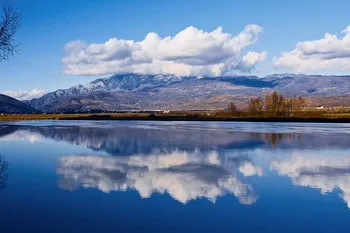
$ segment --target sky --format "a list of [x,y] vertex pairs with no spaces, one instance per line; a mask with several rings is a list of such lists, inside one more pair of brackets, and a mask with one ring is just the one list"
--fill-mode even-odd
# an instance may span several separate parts
[[58,89],[86,83],[100,77],[105,77],[117,73],[138,73],[145,74],[168,73],[179,75],[212,76],[243,74],[262,76],[277,73],[331,74],[341,75],[350,73],[350,0],[296,0],[292,1],[272,0],[193,0],[189,1],[139,0],[59,0],[1,0],[1,4],[14,4],[22,13],[22,26],[16,37],[19,47],[18,53],[7,61],[0,63],[0,92],[14,96],[20,99],[28,99]]

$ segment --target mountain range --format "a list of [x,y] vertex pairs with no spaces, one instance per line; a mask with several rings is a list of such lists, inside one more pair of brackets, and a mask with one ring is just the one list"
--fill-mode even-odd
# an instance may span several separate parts
[[8,96],[0,94],[0,113],[37,113],[40,112],[29,105],[25,103]]
[[310,98],[315,104],[344,105],[350,100],[350,76],[287,74],[276,74],[263,77],[251,76],[209,77],[196,77],[192,76],[182,77],[171,75],[156,75],[120,74],[105,78],[100,78],[84,85],[79,85],[66,89],[60,89],[38,98],[24,102],[33,108],[43,112],[73,112],[118,111],[161,110],[199,110],[225,108],[229,102],[234,102],[239,106],[247,103],[250,98],[276,90],[288,97],[300,96]]

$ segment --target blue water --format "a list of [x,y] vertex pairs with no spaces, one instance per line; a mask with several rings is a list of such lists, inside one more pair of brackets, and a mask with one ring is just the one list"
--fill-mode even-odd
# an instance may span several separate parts
[[51,232],[55,233],[70,232],[220,232],[350,232],[350,124],[255,123],[165,122],[121,121],[30,121],[20,122],[0,123],[0,214],[1,232]]

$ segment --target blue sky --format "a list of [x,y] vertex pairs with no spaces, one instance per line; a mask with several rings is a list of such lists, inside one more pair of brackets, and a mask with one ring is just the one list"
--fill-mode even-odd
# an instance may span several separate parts
[[[240,33],[246,25],[253,24],[259,25],[262,29],[258,39],[247,48],[243,48],[240,52],[242,56],[248,51],[267,52],[267,57],[251,70],[252,74],[261,75],[284,72],[294,72],[289,63],[284,60],[280,61],[281,66],[274,70],[273,57],[280,57],[283,52],[290,52],[295,49],[298,42],[318,40],[322,39],[327,32],[340,37],[345,36],[341,33],[350,23],[350,1],[344,0],[327,1],[323,0],[286,1],[276,0],[263,1],[259,0],[226,0],[193,0],[189,1],[133,0],[126,1],[106,0],[95,1],[73,0],[48,1],[40,0],[5,0],[5,3],[14,3],[22,11],[23,19],[23,25],[16,38],[20,45],[20,52],[8,61],[0,63],[0,80],[2,84],[0,91],[42,89],[51,91],[60,88],[65,88],[81,83],[85,83],[99,77],[109,75],[102,72],[98,72],[90,76],[85,74],[77,75],[73,72],[63,74],[64,66],[61,60],[68,55],[64,48],[69,41],[83,40],[88,45],[92,43],[104,43],[111,38],[125,39],[136,41],[142,41],[149,32],[155,32],[161,37],[174,36],[189,26],[193,26],[206,32],[211,32],[221,25],[224,32],[234,36]],[[313,70],[301,69],[304,73],[323,73],[346,74],[350,72],[344,64],[340,70],[336,65],[328,62],[329,69],[323,71],[318,65]],[[342,46],[343,52],[350,48],[347,44]],[[312,60],[306,60],[312,64]]]

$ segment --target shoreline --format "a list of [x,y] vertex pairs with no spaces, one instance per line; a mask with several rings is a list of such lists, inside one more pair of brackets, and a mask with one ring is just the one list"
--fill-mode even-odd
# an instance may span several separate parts
[[0,116],[0,122],[17,121],[42,120],[122,120],[126,121],[130,120],[139,121],[201,121],[224,122],[274,122],[317,123],[350,123],[350,117],[212,117],[204,115],[194,115],[190,116],[182,115],[169,115],[139,114],[48,114],[46,115],[6,115]]
[[289,118],[281,117],[238,117],[230,118],[224,117],[226,118],[211,117],[213,118],[207,117],[180,117],[182,116],[176,117],[118,117],[105,117],[94,116],[90,117],[65,118],[59,120],[121,120],[126,121],[130,120],[135,121],[191,121],[226,122],[292,122],[299,123],[297,122],[304,123],[350,123],[350,118],[337,118],[339,119],[331,118],[301,118],[293,117]]

